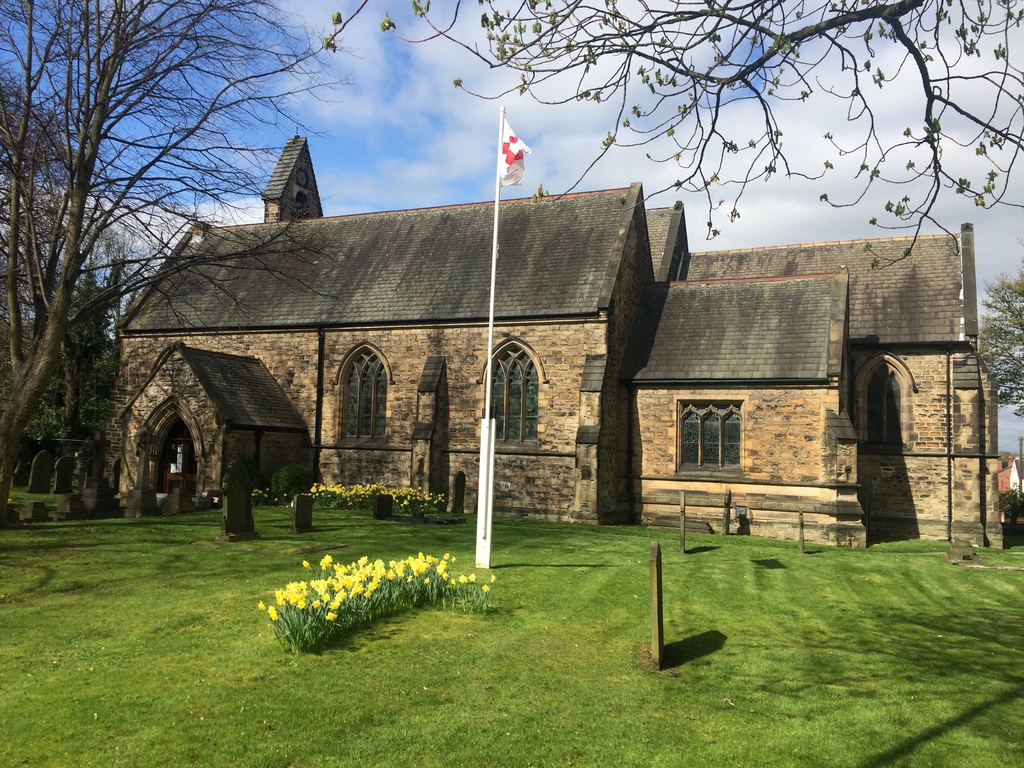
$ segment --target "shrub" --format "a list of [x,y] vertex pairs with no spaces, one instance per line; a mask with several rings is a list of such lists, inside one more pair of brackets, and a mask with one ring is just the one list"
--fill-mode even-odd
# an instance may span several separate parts
[[408,514],[414,511],[421,511],[427,514],[439,514],[445,511],[446,507],[443,494],[435,495],[423,492],[417,489],[392,487],[378,484],[370,484],[349,486],[320,484],[313,486],[310,492],[313,496],[314,507],[336,509],[371,509],[373,497],[379,494],[387,494],[393,497],[396,514]]
[[1017,488],[1013,488],[1000,494],[999,497],[1000,506],[1003,513],[1011,522],[1015,527],[1019,518],[1024,517],[1024,494]]
[[314,477],[312,471],[309,467],[301,465],[285,465],[274,471],[271,481],[271,496],[275,498],[278,503],[286,503],[291,500],[294,495],[309,493],[314,481]]
[[466,612],[484,612],[489,602],[489,584],[477,585],[475,574],[454,576],[448,568],[456,559],[448,554],[439,559],[421,554],[401,561],[391,561],[386,565],[379,559],[371,564],[366,556],[347,566],[334,563],[330,555],[326,555],[315,569],[305,560],[302,565],[311,571],[310,581],[293,582],[275,592],[276,605],[268,608],[261,601],[257,608],[267,611],[277,639],[295,654],[322,648],[329,640],[347,629],[366,623],[404,608],[426,605],[459,608]]

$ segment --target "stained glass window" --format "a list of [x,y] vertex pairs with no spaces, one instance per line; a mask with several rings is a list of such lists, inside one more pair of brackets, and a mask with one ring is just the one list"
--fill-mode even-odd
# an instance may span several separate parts
[[680,425],[679,468],[694,469],[698,468],[709,469],[740,467],[741,431],[740,405],[734,404],[703,404],[684,404],[680,411]]
[[366,350],[357,354],[350,364],[346,381],[346,390],[344,399],[346,411],[345,420],[345,435],[351,437],[384,437],[386,424],[387,372],[381,360],[373,352]]
[[491,414],[495,421],[495,441],[516,442],[535,441],[537,437],[539,391],[539,380],[536,367],[524,350],[518,347],[508,347],[493,360]]

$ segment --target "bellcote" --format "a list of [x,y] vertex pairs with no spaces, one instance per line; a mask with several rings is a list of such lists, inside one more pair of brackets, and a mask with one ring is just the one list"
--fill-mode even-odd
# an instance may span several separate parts
[[271,223],[300,219],[321,218],[323,214],[306,137],[295,136],[287,141],[263,194],[265,209],[264,222]]

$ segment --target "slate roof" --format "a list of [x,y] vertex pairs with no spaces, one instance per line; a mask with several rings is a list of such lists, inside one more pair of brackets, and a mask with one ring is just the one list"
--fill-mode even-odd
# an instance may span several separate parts
[[[913,240],[909,237],[829,242],[692,254],[685,279],[691,281],[724,278],[773,277],[835,272],[844,264],[850,271],[850,340],[877,343],[944,342],[961,340],[963,311],[961,259],[956,239],[948,235],[927,235],[919,237],[909,258],[898,260]],[[873,269],[871,263],[877,256],[881,269]]]
[[781,280],[725,281],[714,283],[657,283],[647,286],[642,302],[646,310],[635,327],[621,379],[635,382],[711,382],[764,380],[821,381],[828,379],[830,329],[832,321],[835,278],[829,275]]
[[264,429],[270,431],[307,432],[306,426],[292,403],[261,361],[257,359],[195,349],[179,343],[178,350],[195,373],[225,421],[234,428]]
[[[494,203],[463,206],[357,215],[270,225],[214,229],[184,251],[190,270],[161,281],[129,314],[125,331],[293,327],[297,326],[481,320],[487,318]],[[495,311],[499,319],[595,314],[604,296],[606,276],[614,273],[621,254],[621,239],[638,202],[642,208],[642,189],[638,183],[629,188],[541,201],[519,200],[502,203]]]
[[278,200],[285,194],[288,181],[295,166],[302,154],[303,150],[307,150],[307,141],[305,137],[296,136],[287,141],[273,171],[263,194],[264,200]]

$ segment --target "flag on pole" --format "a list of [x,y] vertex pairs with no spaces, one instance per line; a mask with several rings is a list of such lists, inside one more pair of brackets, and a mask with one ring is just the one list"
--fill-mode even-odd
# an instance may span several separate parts
[[517,137],[508,122],[503,119],[498,157],[498,171],[499,187],[521,185],[524,177],[524,154],[533,154],[529,147]]

